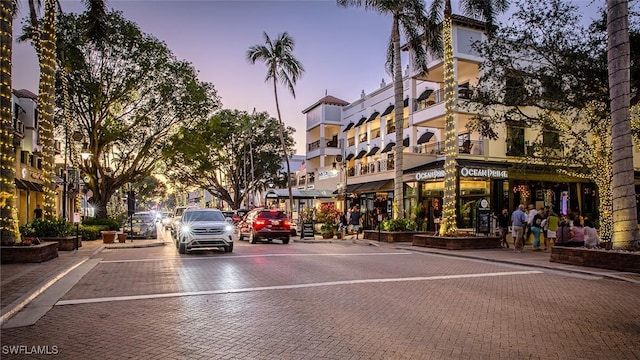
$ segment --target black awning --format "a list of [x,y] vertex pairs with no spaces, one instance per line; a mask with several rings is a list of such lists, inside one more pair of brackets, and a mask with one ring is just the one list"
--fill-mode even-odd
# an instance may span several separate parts
[[358,127],[362,125],[367,119],[367,118],[363,116],[358,122],[355,126],[356,127]]
[[377,154],[377,152],[381,149],[377,146],[373,147],[369,152],[368,154],[367,152],[367,156],[372,156]]
[[383,190],[391,190],[392,186],[389,185],[393,183],[393,180],[379,180],[381,181],[376,181],[360,184],[360,185],[357,189],[357,191],[361,193],[364,192],[373,192]]
[[425,143],[426,143],[433,137],[434,133],[428,131],[421,135],[417,141],[418,146],[419,145]]
[[416,100],[419,101],[421,101],[426,99],[432,94],[434,90],[430,89],[427,89],[423,91]]
[[350,122],[343,131],[344,132],[345,132],[351,129],[354,125],[354,123],[352,122]]
[[372,113],[368,119],[367,122],[370,122],[374,120],[379,114],[379,112],[375,111],[377,112]]
[[350,154],[346,156],[346,160],[349,161],[355,156],[353,155],[355,154],[351,153]]
[[22,180],[29,186],[31,190],[38,192],[43,192],[43,185],[38,183],[30,182],[31,181]]
[[43,185],[41,184],[32,182],[27,180],[22,180],[14,177],[14,181],[17,188],[30,191],[43,192]]
[[381,116],[385,116],[388,115],[394,110],[395,106],[393,105],[389,105],[381,115]]
[[26,190],[30,190],[29,189],[28,185],[21,180],[17,178],[14,178],[14,182],[16,187],[20,189]]
[[358,153],[359,154],[355,157],[356,161],[357,159],[361,159],[363,157],[367,154],[367,151],[363,150]]
[[395,143],[393,142],[389,142],[384,148],[381,153],[385,153],[391,151],[395,145]]
[[408,107],[409,103],[409,98],[407,97],[404,101],[403,105],[404,107]]
[[409,145],[409,139],[408,137],[403,140],[403,145],[404,147],[408,147]]

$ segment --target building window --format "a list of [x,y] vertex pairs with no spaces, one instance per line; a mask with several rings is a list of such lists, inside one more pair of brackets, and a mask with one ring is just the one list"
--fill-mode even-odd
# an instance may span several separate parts
[[506,156],[523,156],[525,153],[525,129],[517,124],[507,122],[507,147]]
[[525,105],[525,101],[527,96],[524,79],[520,73],[513,71],[506,75],[505,85],[503,90],[504,98],[504,104],[508,106]]

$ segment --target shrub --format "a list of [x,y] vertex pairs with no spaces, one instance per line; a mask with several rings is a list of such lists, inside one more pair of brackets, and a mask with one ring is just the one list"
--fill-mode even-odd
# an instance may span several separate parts
[[121,223],[116,220],[105,218],[87,218],[81,223],[84,225],[102,225],[107,226],[109,227],[105,230],[109,230],[118,231],[121,227]]
[[415,221],[408,219],[390,219],[382,221],[381,226],[382,230],[387,231],[395,232],[404,231],[415,231],[417,227]]
[[72,223],[68,222],[64,219],[40,219],[38,218],[20,227],[20,232],[23,237],[66,237],[75,234],[74,228]]
[[324,223],[329,222],[334,223],[341,213],[336,209],[334,203],[325,203],[321,204],[316,214],[317,216],[317,222]]
[[98,239],[102,236],[101,235],[100,231],[107,230],[109,230],[109,227],[105,225],[82,225],[79,230],[83,240],[94,240]]

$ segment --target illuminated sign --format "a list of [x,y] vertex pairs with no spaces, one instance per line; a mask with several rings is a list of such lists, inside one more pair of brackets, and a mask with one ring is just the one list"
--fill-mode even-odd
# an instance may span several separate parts
[[444,178],[445,174],[444,170],[440,169],[435,169],[430,171],[420,172],[416,173],[415,177],[418,181],[431,179],[440,178]]
[[487,168],[470,168],[464,167],[460,169],[460,176],[467,177],[476,177],[499,178],[508,178],[508,170],[502,170]]

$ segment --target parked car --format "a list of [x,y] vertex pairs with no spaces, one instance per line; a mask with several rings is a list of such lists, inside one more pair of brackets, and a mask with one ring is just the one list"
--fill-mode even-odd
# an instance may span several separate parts
[[270,241],[274,239],[278,239],[282,240],[283,244],[289,244],[291,233],[291,221],[284,211],[274,209],[257,208],[248,212],[242,221],[240,221],[236,226],[237,239],[242,240],[246,237],[253,245],[258,241],[265,240]]
[[174,237],[176,236],[176,230],[178,229],[179,225],[180,219],[183,213],[187,208],[186,206],[179,206],[174,209],[174,211],[172,215],[172,220],[169,226],[169,229]]
[[206,250],[222,248],[224,251],[229,253],[233,251],[234,238],[236,238],[236,234],[233,225],[229,224],[220,210],[207,208],[201,209],[190,208],[184,210],[180,222],[180,227],[176,230],[177,235],[175,241],[180,254],[184,254],[188,251],[197,250]]
[[173,215],[170,213],[166,213],[168,214],[164,216],[161,221],[162,225],[166,231],[167,230],[170,229],[172,225],[173,221]]
[[132,215],[123,226],[123,231],[133,237],[152,238],[156,238],[157,236],[156,218],[154,213],[149,212],[137,212]]

